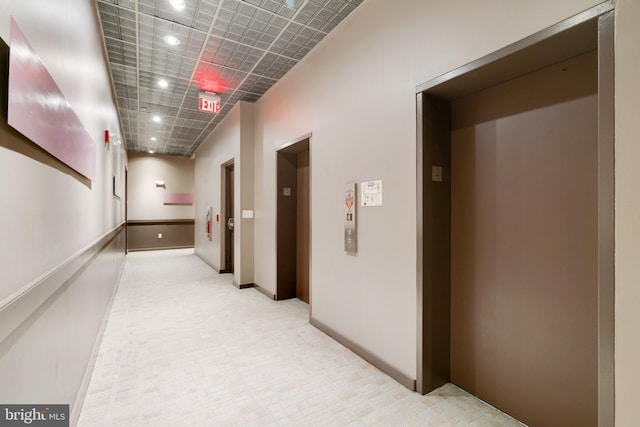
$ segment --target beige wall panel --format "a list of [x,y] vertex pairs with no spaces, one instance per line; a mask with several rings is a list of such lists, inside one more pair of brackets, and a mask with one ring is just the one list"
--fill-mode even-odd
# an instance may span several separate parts
[[[184,193],[193,194],[195,190],[195,160],[174,156],[162,156],[146,154],[130,153],[129,157],[128,178],[129,195],[128,204],[128,220],[137,220],[182,219],[194,219],[194,205],[164,205],[164,198],[166,194],[177,193]],[[155,181],[165,181],[165,187],[156,187]]]
[[[222,238],[226,225],[223,218],[221,193],[223,172],[222,165],[234,160],[234,202],[235,206],[234,217],[235,224],[234,233],[234,281],[239,284],[253,283],[253,219],[241,218],[243,210],[253,210],[253,105],[245,102],[239,102],[229,113],[216,129],[196,151],[195,253],[219,272],[224,262]],[[207,209],[213,207],[214,220],[212,224],[213,237],[210,242],[206,235],[205,221]],[[215,222],[215,214],[220,213],[220,223]]]
[[[311,270],[313,317],[372,353],[410,377],[416,378],[416,121],[415,88],[422,83],[532,34],[599,3],[595,0],[580,0],[527,2],[503,0],[480,2],[469,0],[451,2],[416,0],[403,0],[402,5],[386,0],[367,0],[301,62],[256,103],[255,210],[255,282],[274,294],[276,287],[275,234],[276,148],[309,132],[313,133],[310,150],[312,191],[311,210],[312,259]],[[361,208],[358,214],[358,255],[349,257],[342,249],[342,192],[345,183],[375,180],[384,180],[384,206],[380,208]]]

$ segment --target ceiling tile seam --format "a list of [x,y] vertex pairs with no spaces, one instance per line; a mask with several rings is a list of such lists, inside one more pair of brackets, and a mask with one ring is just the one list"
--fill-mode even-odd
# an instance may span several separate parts
[[[151,15],[140,13],[140,15],[151,17],[169,23],[186,28],[194,32],[217,39],[225,41],[229,41],[236,44],[264,52],[268,50],[256,46],[213,34],[209,34],[199,29],[186,25]],[[103,30],[103,38],[131,45],[135,44],[129,41],[105,35]],[[280,53],[270,52],[275,55],[291,60],[297,61],[297,59]],[[319,32],[326,36],[327,33],[311,28],[308,29]],[[296,22],[295,24],[302,25]],[[284,19],[288,18],[282,17]]]
[[[249,44],[238,41],[228,38],[208,33],[196,28],[164,18],[139,12],[135,12],[143,16],[154,18],[171,24],[186,28],[197,33],[220,40],[228,41],[247,47],[264,52],[269,50],[272,47],[265,49]],[[292,22],[295,24],[319,33],[323,34],[323,38],[328,34],[327,32],[313,28],[297,22]],[[104,35],[104,38],[128,44],[133,44],[132,42]],[[271,51],[272,54],[291,60],[298,61],[298,59],[279,53]],[[288,21],[284,28],[287,28],[292,21],[293,17],[291,19],[275,14],[279,17]],[[118,5],[112,5],[129,11],[131,10]],[[98,0],[99,2],[111,5],[111,3],[106,3],[101,0]],[[247,5],[254,6],[248,3],[243,3]]]
[[[206,47],[209,40],[210,34],[212,32],[216,22],[219,16],[222,5],[225,0],[221,0],[216,7],[216,11],[210,25],[209,30],[203,44],[199,55],[197,61],[196,66],[192,71],[190,81],[194,81],[195,76],[197,68],[197,63],[201,61],[204,52]],[[179,115],[189,91],[188,87],[184,94],[179,108],[178,109],[177,115]],[[169,138],[171,138],[171,135],[175,126],[175,120],[169,133]],[[165,141],[163,148],[163,151],[166,147],[169,141]]]
[[[257,67],[260,63],[266,56],[275,44],[289,27],[293,21],[300,13],[309,2],[311,0],[304,0],[303,3],[289,20],[289,22],[282,29],[278,35],[269,46],[262,56],[258,59],[249,73],[237,86],[239,89],[246,82],[249,76]],[[192,145],[185,151],[185,156],[189,153],[195,144],[195,141],[199,140],[202,135],[214,120],[213,117],[211,121],[202,131],[198,136]],[[229,99],[233,98],[233,97],[237,91],[237,89],[230,95]],[[221,110],[225,107],[228,102],[228,100],[221,106]],[[222,0],[220,4],[224,1]]]
[[[245,1],[243,0],[238,0],[238,2],[249,7],[266,13],[272,16],[290,21],[296,17],[306,4],[301,5],[290,19],[285,16]],[[181,25],[199,32],[204,33],[204,31],[164,18],[137,11],[137,4],[135,12],[147,16],[167,21],[176,24]],[[97,2],[120,9],[131,12],[135,11],[121,5],[112,3],[104,0],[97,0]],[[295,22],[297,24],[308,29],[322,33],[325,37],[329,32],[315,28],[303,23]],[[221,0],[218,8],[223,1]]]
[[138,3],[139,2],[135,1],[135,13],[136,35],[136,81],[137,99],[136,98],[137,105],[137,116],[136,120],[137,132],[136,134],[139,146],[141,146],[142,142],[140,139],[140,74],[139,70],[140,58],[139,48],[140,40],[140,31],[138,9]]
[[[108,54],[106,42],[103,37],[102,44],[102,52],[110,78],[111,88],[111,92],[112,100],[115,102],[116,106],[119,106],[118,98],[113,77],[113,73],[111,63],[108,59]],[[120,114],[118,114],[118,121],[120,128],[118,132],[121,140],[124,144],[125,151],[129,150],[128,149],[128,142],[125,133],[125,129],[122,118]],[[104,34],[104,30],[102,21],[97,3],[93,5],[94,7],[95,14],[99,23],[99,27],[102,34]]]
[[[260,74],[253,73],[237,69],[226,65],[220,64],[214,62],[204,61],[198,60],[198,62],[214,65],[218,67],[237,72],[257,77],[262,78],[276,82],[279,80],[277,79]],[[174,80],[179,80],[189,82],[201,82],[200,80],[193,78],[194,79],[189,79],[182,77],[153,71],[148,69],[140,68],[140,71],[144,71],[148,73],[165,76]],[[117,64],[125,68],[135,68],[130,65],[122,64]],[[244,92],[251,93],[257,95],[261,95],[255,92],[245,91],[241,91]],[[231,87],[223,87],[226,89],[231,89]]]
[[[297,16],[302,9],[306,4],[304,4],[298,8],[298,11],[290,18],[285,17],[287,16],[277,14],[276,12],[273,12],[256,5],[247,2],[243,0],[237,0],[244,5],[251,7],[269,14],[273,16],[291,21]],[[328,32],[314,28],[302,23],[294,22],[297,24],[311,30],[320,32],[326,36]]]

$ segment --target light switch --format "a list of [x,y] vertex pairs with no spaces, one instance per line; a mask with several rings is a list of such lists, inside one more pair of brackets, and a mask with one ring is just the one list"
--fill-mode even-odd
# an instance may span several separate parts
[[162,233],[158,233],[158,239],[162,239],[163,237]]

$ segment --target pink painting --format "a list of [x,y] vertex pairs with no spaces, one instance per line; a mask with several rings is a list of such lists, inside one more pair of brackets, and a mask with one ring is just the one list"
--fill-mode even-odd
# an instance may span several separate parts
[[96,167],[96,143],[88,133],[38,56],[28,42],[12,17],[11,22],[11,34],[8,105],[8,124],[61,161],[89,179],[94,180]]
[[189,205],[193,204],[194,197],[193,194],[181,193],[174,193],[170,194],[166,194],[164,198],[164,204],[176,204]]

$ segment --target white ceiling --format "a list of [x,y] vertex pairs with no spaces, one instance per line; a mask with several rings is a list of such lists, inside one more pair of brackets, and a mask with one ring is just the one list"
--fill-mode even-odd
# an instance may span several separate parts
[[[160,154],[190,156],[235,104],[239,100],[254,102],[365,0],[184,0],[185,7],[179,11],[167,0],[96,0],[100,17],[125,138],[129,151],[140,152],[151,150]],[[223,109],[217,114],[198,111],[198,94],[203,90],[219,93]],[[181,40],[179,46],[170,46],[163,40],[169,34]],[[164,89],[157,84],[164,79],[169,85]],[[158,123],[152,119],[157,115],[162,120]]]

